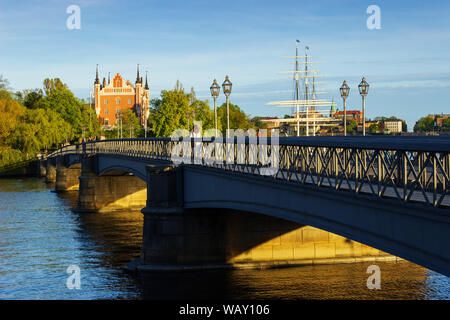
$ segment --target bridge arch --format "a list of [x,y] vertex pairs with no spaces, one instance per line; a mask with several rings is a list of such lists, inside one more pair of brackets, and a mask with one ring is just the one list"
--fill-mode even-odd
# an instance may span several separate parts
[[201,168],[197,166],[188,165],[183,167],[183,178],[184,188],[183,195],[185,208],[223,208],[239,210],[262,214],[322,229],[408,260],[446,275],[450,274],[450,261],[448,260],[449,244],[446,238],[450,231],[450,216],[440,209],[406,203],[399,205],[398,201],[379,199],[363,195],[357,195],[340,191],[319,189],[313,186],[300,185],[267,177],[231,172],[213,168]]
[[97,173],[98,176],[106,176],[123,175],[132,174],[137,177],[141,180],[145,182],[146,180],[146,176],[140,171],[134,168],[117,165],[114,165],[106,167],[100,169]]

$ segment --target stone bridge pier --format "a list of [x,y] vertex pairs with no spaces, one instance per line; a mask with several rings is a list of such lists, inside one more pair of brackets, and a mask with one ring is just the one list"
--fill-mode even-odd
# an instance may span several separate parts
[[142,273],[165,270],[187,270],[221,268],[262,268],[298,265],[396,260],[397,258],[381,251],[343,237],[312,227],[261,214],[225,209],[206,208],[192,209],[183,209],[183,167],[165,166],[147,166],[147,205],[142,211],[144,215],[143,242],[140,260],[129,264],[126,268]]
[[79,177],[81,174],[81,163],[76,163],[69,166],[66,165],[66,158],[63,156],[57,158],[56,171],[56,177],[55,190],[56,192],[75,191],[79,190]]
[[47,160],[41,159],[40,158],[37,162],[37,175],[39,178],[44,177],[46,177],[47,165]]
[[85,156],[81,161],[81,173],[79,177],[79,190],[78,211],[87,212],[101,212],[121,210],[140,210],[146,205],[147,195],[147,183],[133,174],[117,170],[112,170],[99,175],[98,168],[98,158],[94,156]]
[[46,167],[45,174],[46,180],[45,178],[46,183],[55,183],[56,181],[56,165],[57,159],[55,158],[50,158],[46,160]]

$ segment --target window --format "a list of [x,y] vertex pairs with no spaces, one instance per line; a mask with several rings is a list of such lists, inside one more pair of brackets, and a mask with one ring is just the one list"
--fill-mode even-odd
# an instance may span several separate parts
[[108,104],[108,99],[105,99],[104,102],[104,104]]
[[105,119],[104,123],[106,124],[104,125],[109,125],[109,120],[107,119]]
[[132,100],[130,99],[128,99],[128,104],[132,104]]
[[108,114],[108,108],[105,108],[104,113],[107,114]]
[[116,104],[120,104],[120,98],[116,98]]

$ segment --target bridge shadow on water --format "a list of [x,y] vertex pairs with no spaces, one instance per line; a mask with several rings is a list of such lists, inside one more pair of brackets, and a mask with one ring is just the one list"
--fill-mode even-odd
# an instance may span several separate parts
[[439,279],[441,291],[430,288],[430,281],[434,281],[430,271],[408,262],[380,262],[376,264],[382,269],[382,286],[380,290],[369,290],[366,285],[368,275],[366,271],[370,263],[345,264],[306,266],[277,269],[253,270],[218,270],[171,273],[157,273],[145,276],[140,285],[142,289],[142,298],[154,300],[189,299],[213,300],[218,299],[277,299],[292,300],[317,299],[439,299],[449,299],[448,291],[443,284],[443,279]]
[[[275,269],[251,270],[211,270],[176,272],[160,272],[148,273],[138,278],[130,277],[122,268],[130,261],[139,257],[142,243],[143,215],[138,211],[119,211],[100,213],[74,213],[79,223],[79,240],[91,242],[90,250],[98,251],[98,258],[91,262],[99,267],[116,269],[127,284],[135,287],[138,294],[135,298],[156,300],[205,299],[209,300],[222,299],[428,299],[448,297],[448,289],[435,292],[429,283],[435,281],[436,274],[414,264],[405,261],[397,262],[368,262],[348,264],[314,265]],[[287,222],[279,230],[270,232],[248,243],[232,254],[238,255],[266,242],[298,229],[298,224]],[[382,290],[368,290],[366,286],[367,277],[366,268],[372,264],[377,264],[382,269]],[[269,219],[263,218],[258,225],[241,224],[240,228],[234,230],[233,235],[245,236],[245,229],[261,230],[268,227]],[[66,192],[57,195],[68,206],[75,208],[78,200],[78,192]],[[232,227],[219,218],[214,224]],[[212,214],[211,209],[203,210],[202,215]],[[230,215],[243,214],[235,212]]]

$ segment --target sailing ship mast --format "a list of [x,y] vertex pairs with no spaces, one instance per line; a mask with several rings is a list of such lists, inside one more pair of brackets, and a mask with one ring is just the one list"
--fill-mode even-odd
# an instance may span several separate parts
[[[298,45],[299,41],[297,39],[296,44],[296,55],[293,57],[281,57],[284,58],[295,58],[295,71],[290,71],[278,72],[284,74],[294,74],[295,87],[294,100],[288,101],[279,101],[269,102],[268,105],[276,105],[279,107],[295,107],[295,117],[292,119],[281,119],[280,122],[296,122],[296,126],[297,136],[300,136],[300,125],[305,126],[305,132],[306,136],[310,136],[310,123],[313,122],[313,134],[315,137],[316,131],[316,122],[323,123],[324,126],[326,122],[332,122],[335,120],[329,118],[327,113],[329,109],[327,109],[325,113],[324,110],[317,110],[317,107],[330,107],[332,102],[322,99],[317,99],[315,95],[327,92],[316,92],[316,77],[320,77],[317,70],[309,68],[310,64],[319,63],[310,60],[311,56],[308,54],[309,48],[307,45],[305,48],[305,56],[298,56]],[[300,79],[304,80],[303,81],[304,94],[303,99],[300,99]],[[299,70],[299,64],[304,64],[304,70]],[[304,59],[304,62],[300,62],[299,59]],[[326,118],[322,117],[326,114]],[[312,77],[312,83],[310,80]],[[310,117],[312,112],[312,118]]]

